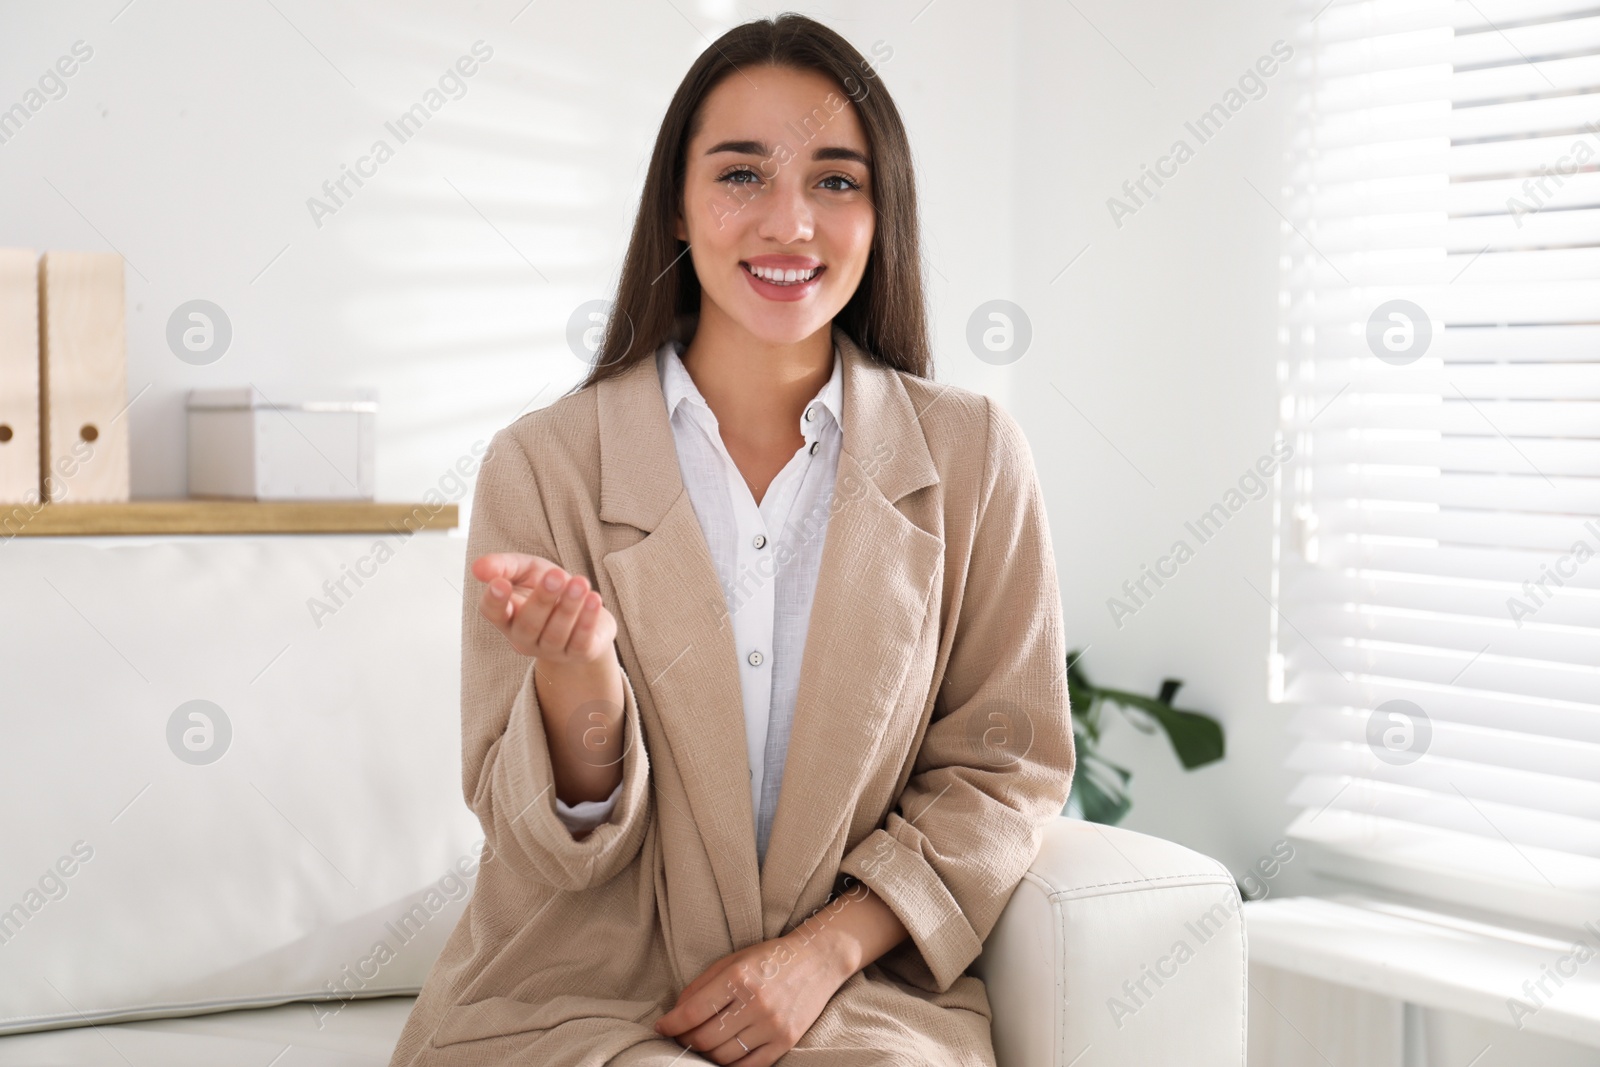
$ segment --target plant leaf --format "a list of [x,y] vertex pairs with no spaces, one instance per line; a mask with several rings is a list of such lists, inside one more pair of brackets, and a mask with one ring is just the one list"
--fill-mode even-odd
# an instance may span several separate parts
[[1091,751],[1080,759],[1069,796],[1068,808],[1075,802],[1082,810],[1083,818],[1089,821],[1115,826],[1131,809],[1132,801],[1126,787],[1132,772],[1107,760]]
[[1225,754],[1225,742],[1222,727],[1216,719],[1199,712],[1174,708],[1157,700],[1138,694],[1117,690],[1104,689],[1100,691],[1103,699],[1119,704],[1135,707],[1152,715],[1165,731],[1180,761],[1186,769],[1193,769],[1222,759]]
[[1082,809],[1084,820],[1113,826],[1120,821],[1131,808],[1131,799],[1126,791],[1114,785],[1102,784],[1091,773],[1075,776],[1071,792]]
[[1106,702],[1117,705],[1129,723],[1146,734],[1163,729],[1182,765],[1188,770],[1222,759],[1226,750],[1221,723],[1202,713],[1174,707],[1172,703],[1183,683],[1178,679],[1164,679],[1156,699],[1121,690],[1098,687],[1091,682],[1081,664],[1082,650],[1074,649],[1068,653],[1066,667],[1069,701],[1078,765],[1065,810],[1078,809],[1087,820],[1114,826],[1131,810],[1132,802],[1128,789],[1131,772],[1101,757],[1098,750],[1102,729],[1100,720]]

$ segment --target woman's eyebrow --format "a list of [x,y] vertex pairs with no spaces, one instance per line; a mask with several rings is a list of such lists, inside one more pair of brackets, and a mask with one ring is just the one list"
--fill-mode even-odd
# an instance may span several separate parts
[[[764,142],[752,140],[731,140],[718,143],[707,150],[706,155],[710,155],[725,152],[757,156],[763,158],[769,158],[773,153]],[[811,156],[814,161],[835,160],[853,161],[870,168],[870,161],[864,154],[852,148],[841,146],[824,146],[816,149]]]

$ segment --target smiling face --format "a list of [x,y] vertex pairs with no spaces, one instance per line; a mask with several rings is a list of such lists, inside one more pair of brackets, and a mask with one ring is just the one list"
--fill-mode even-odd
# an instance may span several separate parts
[[701,325],[714,317],[766,344],[794,344],[825,328],[849,300],[865,271],[875,229],[869,147],[854,108],[838,85],[819,73],[764,65],[728,75],[707,95],[701,107],[699,128],[687,147],[684,200],[674,232],[687,243],[702,290]]

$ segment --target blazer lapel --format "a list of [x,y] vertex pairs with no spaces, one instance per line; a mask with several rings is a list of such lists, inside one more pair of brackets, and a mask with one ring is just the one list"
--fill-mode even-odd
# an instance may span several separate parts
[[895,506],[900,497],[939,481],[914,404],[895,370],[874,362],[837,326],[833,336],[844,360],[842,449],[806,641],[782,787],[761,875],[763,939],[780,935],[806,891],[825,896],[836,876],[828,854],[856,807],[880,745],[898,740],[885,737],[885,728],[924,625],[931,590],[942,570],[944,539],[917,526]]
[[628,640],[644,674],[633,685],[649,692],[716,879],[734,947],[760,940],[760,893],[737,651],[722,589],[691,499],[684,486],[653,356],[596,386],[601,450],[600,519],[635,526],[649,535],[629,547],[609,553],[601,560],[615,589]]
[[894,505],[902,496],[939,481],[914,405],[895,371],[873,361],[836,325],[832,337],[842,356],[844,433],[835,490],[807,637],[783,784],[763,870],[758,868],[737,650],[723,592],[681,473],[653,357],[596,386],[601,447],[600,519],[635,526],[648,536],[603,558],[643,678],[631,680],[649,691],[711,864],[735,948],[779,935],[807,887],[831,887],[835,873],[823,863],[855,807],[922,627],[930,592],[942,569],[943,539],[916,526]]

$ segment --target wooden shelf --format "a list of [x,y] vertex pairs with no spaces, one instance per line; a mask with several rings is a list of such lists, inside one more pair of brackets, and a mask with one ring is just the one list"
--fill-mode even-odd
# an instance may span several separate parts
[[433,505],[422,503],[356,501],[304,501],[264,502],[237,500],[180,499],[176,500],[141,500],[113,503],[55,503],[39,505],[0,505],[0,536],[66,536],[158,534],[341,533],[406,533],[421,530],[446,530],[458,526],[458,504]]

